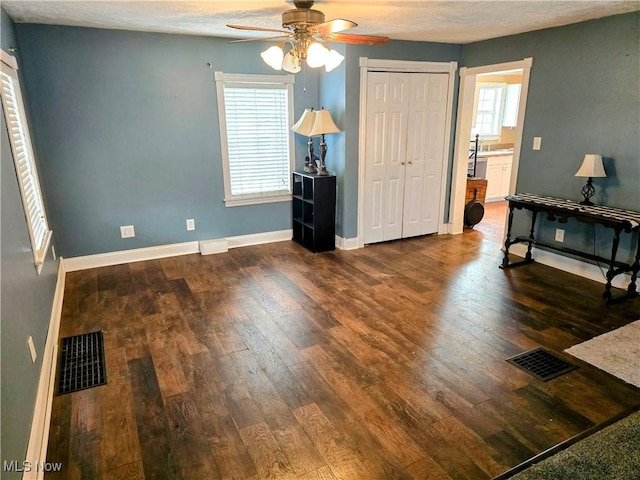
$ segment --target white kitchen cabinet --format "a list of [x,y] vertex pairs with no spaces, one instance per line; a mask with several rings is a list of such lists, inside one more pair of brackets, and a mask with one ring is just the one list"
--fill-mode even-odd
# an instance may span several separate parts
[[505,196],[509,194],[509,190],[513,155],[504,155],[502,156],[492,156],[488,158],[487,163],[486,175],[487,183],[486,202],[503,200]]

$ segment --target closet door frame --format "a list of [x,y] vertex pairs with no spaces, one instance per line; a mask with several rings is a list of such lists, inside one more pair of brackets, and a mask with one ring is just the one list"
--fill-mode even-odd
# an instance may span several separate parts
[[365,179],[365,155],[367,104],[367,72],[372,71],[418,73],[445,73],[449,75],[447,98],[447,110],[445,123],[444,156],[441,185],[441,194],[439,209],[438,234],[447,233],[447,225],[444,221],[444,214],[446,205],[447,187],[447,181],[449,170],[449,154],[451,142],[451,133],[454,91],[458,62],[430,62],[372,59],[365,57],[360,57],[360,101],[359,124],[358,193],[358,202],[357,209],[358,213],[357,236],[358,247],[364,247]]

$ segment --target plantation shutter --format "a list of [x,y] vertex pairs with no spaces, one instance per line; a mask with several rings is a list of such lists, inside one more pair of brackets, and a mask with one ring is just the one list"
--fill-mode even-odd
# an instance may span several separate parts
[[17,65],[14,58],[2,51],[2,69],[0,73],[1,88],[0,93],[15,165],[34,257],[35,263],[39,271],[44,261],[52,233],[48,226],[43,200],[35,163],[17,71]]
[[[291,194],[292,145],[290,128],[292,105],[290,105],[292,88],[290,83],[282,81],[288,77],[276,77],[280,82],[268,82],[252,80],[250,76],[243,76],[247,81],[238,81],[237,76],[223,75],[236,79],[232,81],[222,81],[222,86],[221,125],[222,152],[228,178],[228,184],[225,189],[225,202],[233,204],[234,200],[282,196]],[[265,79],[261,75],[256,78]]]

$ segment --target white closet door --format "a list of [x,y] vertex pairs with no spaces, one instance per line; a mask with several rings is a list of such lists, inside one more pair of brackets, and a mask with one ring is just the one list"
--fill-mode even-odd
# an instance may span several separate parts
[[437,233],[441,216],[440,207],[442,195],[442,183],[443,167],[447,159],[447,154],[444,150],[446,132],[445,128],[447,108],[447,99],[449,75],[445,74],[430,74],[427,93],[426,114],[427,122],[422,134],[424,143],[420,150],[424,152],[424,188],[422,198],[420,235]]
[[403,211],[406,151],[409,80],[403,73],[369,72],[368,76],[367,109],[365,187],[365,199],[367,206],[365,210],[365,244],[401,238]]
[[402,238],[421,235],[425,169],[426,147],[427,135],[424,135],[428,128],[428,109],[430,74],[408,74],[410,82],[409,86],[410,96],[408,107],[407,154],[407,161],[405,179],[405,185]]
[[444,151],[446,108],[449,74],[440,74],[369,72],[368,77],[365,159],[365,218],[364,243],[372,243],[438,232],[440,212],[442,173],[446,156]]

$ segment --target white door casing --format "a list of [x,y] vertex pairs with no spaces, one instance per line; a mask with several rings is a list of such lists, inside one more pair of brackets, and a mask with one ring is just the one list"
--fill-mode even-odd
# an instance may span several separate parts
[[515,193],[522,141],[524,122],[531,68],[533,64],[533,57],[527,57],[522,60],[470,68],[464,67],[460,69],[460,79],[457,123],[456,127],[454,159],[452,171],[452,179],[451,196],[449,211],[449,233],[458,234],[463,232],[463,228],[467,172],[468,168],[469,140],[471,130],[475,91],[476,75],[522,69],[522,81],[518,107],[516,131],[513,154],[513,159],[509,182],[509,193]]
[[443,163],[447,162],[444,148],[449,74],[369,72],[368,77],[365,159],[365,215],[364,244],[438,232],[441,206]]
[[[422,98],[444,98],[444,116],[435,115],[439,120],[433,124],[443,131],[440,147],[436,144],[431,145],[431,149],[422,148],[428,141],[429,134],[424,133],[416,139],[415,144],[406,143],[404,172],[405,180],[397,185],[404,190],[403,199],[401,236],[409,236],[432,232],[445,233],[444,215],[446,196],[446,184],[448,168],[449,135],[451,124],[454,86],[453,77],[457,68],[457,62],[424,62],[369,59],[361,56],[360,61],[361,72],[360,81],[360,117],[358,183],[358,211],[357,246],[362,247],[366,243],[374,242],[397,237],[383,234],[384,221],[380,212],[385,211],[383,182],[374,182],[372,173],[368,171],[367,157],[372,153],[371,141],[375,135],[367,130],[369,116],[368,110],[375,107],[368,104],[370,93],[368,82],[370,72],[389,73],[399,72],[412,73],[440,73],[440,83],[419,86],[419,81],[414,85],[408,85],[409,103],[412,107],[405,117],[411,130],[413,122],[411,115],[416,115],[416,123],[429,123],[429,116],[434,116],[433,112],[421,110],[422,99],[416,103],[416,95],[422,95]],[[378,189],[371,195],[378,195],[378,203],[368,201],[369,194],[374,188]],[[434,214],[423,208],[425,204],[438,206]],[[397,212],[397,205],[387,206],[386,212]],[[430,188],[426,199],[424,194],[428,184],[436,184],[435,188]],[[393,231],[390,220],[398,217],[388,216],[389,232]],[[431,176],[426,173],[435,167],[438,171]],[[441,150],[439,164],[435,152]],[[407,203],[416,208],[407,210]],[[381,153],[380,142],[375,148]],[[393,223],[393,227],[397,233],[397,223]],[[364,233],[369,229],[366,242]],[[384,123],[378,121],[378,127]],[[398,154],[395,160],[402,158]],[[377,232],[372,234],[377,227]]]

